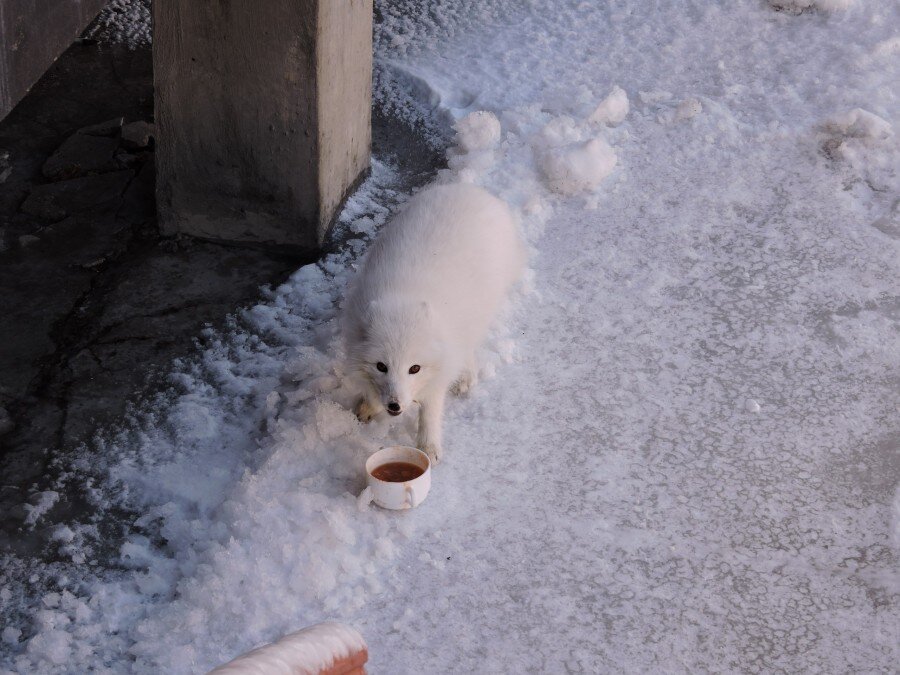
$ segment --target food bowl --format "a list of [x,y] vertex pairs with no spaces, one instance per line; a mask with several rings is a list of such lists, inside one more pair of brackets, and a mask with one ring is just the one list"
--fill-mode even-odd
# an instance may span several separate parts
[[430,461],[427,455],[419,449],[408,446],[392,446],[381,449],[370,456],[366,463],[367,482],[371,495],[371,500],[383,508],[397,510],[413,508],[421,503],[426,497],[430,489],[431,480]]

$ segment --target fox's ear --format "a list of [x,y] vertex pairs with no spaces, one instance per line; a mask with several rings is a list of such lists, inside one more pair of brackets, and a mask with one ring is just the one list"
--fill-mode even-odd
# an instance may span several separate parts
[[359,344],[365,342],[369,336],[368,326],[364,323],[359,321],[352,321],[347,327],[347,338],[350,342]]

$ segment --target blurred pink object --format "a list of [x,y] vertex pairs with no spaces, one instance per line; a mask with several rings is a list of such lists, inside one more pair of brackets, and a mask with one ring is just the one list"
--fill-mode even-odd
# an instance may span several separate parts
[[352,627],[334,622],[326,622],[286,635],[275,642],[255,649],[211,671],[208,675],[365,675],[366,671],[364,666],[368,657],[367,646],[361,634]]

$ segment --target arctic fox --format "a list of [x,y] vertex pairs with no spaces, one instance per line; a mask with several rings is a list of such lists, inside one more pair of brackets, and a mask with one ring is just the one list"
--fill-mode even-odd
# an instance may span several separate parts
[[355,412],[365,422],[384,410],[395,417],[419,403],[417,446],[437,462],[442,456],[442,419],[445,396],[454,384],[458,393],[466,393],[476,377],[475,351],[483,340],[510,287],[521,277],[527,257],[513,216],[506,203],[471,183],[431,186],[413,197],[374,240],[347,295],[343,328],[351,369],[358,375],[363,391]]

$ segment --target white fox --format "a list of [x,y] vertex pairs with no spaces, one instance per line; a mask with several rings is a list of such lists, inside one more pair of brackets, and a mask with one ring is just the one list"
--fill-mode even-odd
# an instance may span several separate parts
[[470,184],[435,185],[415,195],[381,232],[371,246],[350,289],[344,309],[344,334],[352,371],[358,374],[363,391],[355,412],[365,422],[384,410],[395,416],[409,409],[415,401],[420,406],[417,445],[436,462],[442,457],[442,420],[445,395],[454,383],[459,393],[466,393],[474,383],[476,373],[475,354],[511,286],[521,277],[527,257],[516,224],[508,205],[481,188]]

